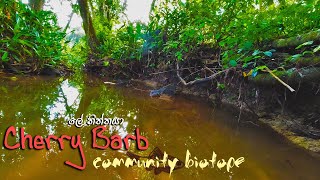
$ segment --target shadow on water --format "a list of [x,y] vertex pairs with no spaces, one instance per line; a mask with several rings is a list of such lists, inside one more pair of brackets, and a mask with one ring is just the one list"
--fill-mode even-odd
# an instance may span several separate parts
[[[79,179],[87,179],[91,176],[95,179],[245,179],[316,179],[320,177],[319,159],[285,141],[282,137],[267,128],[259,127],[249,124],[236,124],[236,118],[226,112],[215,110],[204,103],[189,100],[179,97],[170,102],[155,98],[150,98],[147,93],[125,88],[107,86],[97,79],[90,77],[75,76],[68,79],[43,77],[20,77],[16,78],[4,77],[0,79],[0,139],[3,143],[5,130],[10,126],[24,127],[27,134],[44,136],[53,135],[81,135],[82,142],[87,161],[87,168],[83,171],[76,171],[63,163],[66,159],[80,165],[81,163],[78,151],[72,149],[67,145],[63,151],[59,150],[58,143],[52,143],[50,150],[7,150],[2,146],[0,150],[0,174],[6,179],[29,179],[33,178],[64,179],[75,177]],[[97,169],[93,167],[92,162],[97,156],[103,159],[126,158],[123,153],[111,149],[99,150],[91,148],[91,131],[93,127],[87,126],[80,128],[67,125],[67,120],[73,117],[79,118],[82,114],[86,115],[93,114],[99,116],[124,118],[124,123],[118,126],[110,126],[106,136],[118,134],[122,137],[133,133],[136,128],[140,128],[141,134],[149,139],[149,148],[146,152],[137,151],[133,145],[129,150],[139,155],[147,155],[156,147],[184,161],[187,149],[191,152],[191,157],[200,160],[205,159],[210,160],[214,151],[217,155],[217,159],[222,159],[245,157],[245,162],[238,168],[234,167],[229,174],[224,167],[220,171],[217,167],[200,169],[193,167],[176,170],[170,177],[168,173],[161,173],[157,175],[140,167],[135,166],[128,168],[123,166]],[[13,144],[19,140],[19,136],[9,138],[9,143]]]

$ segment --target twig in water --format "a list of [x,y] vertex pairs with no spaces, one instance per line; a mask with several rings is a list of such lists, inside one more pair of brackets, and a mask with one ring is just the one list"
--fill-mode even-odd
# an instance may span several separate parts
[[117,84],[113,82],[104,82],[104,84],[115,85]]

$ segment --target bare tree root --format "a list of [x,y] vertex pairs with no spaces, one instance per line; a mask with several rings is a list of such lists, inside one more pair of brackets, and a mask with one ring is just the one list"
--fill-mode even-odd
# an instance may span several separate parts
[[183,85],[188,86],[200,83],[206,82],[211,80],[217,77],[217,76],[230,70],[231,69],[226,69],[213,74],[210,76],[203,78],[195,80],[188,82],[187,82],[181,77],[180,72],[179,64],[177,63],[176,62],[177,66],[177,75],[179,79]]

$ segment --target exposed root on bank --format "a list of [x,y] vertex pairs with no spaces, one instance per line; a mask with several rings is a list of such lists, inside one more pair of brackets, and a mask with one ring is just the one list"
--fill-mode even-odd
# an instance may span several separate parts
[[180,63],[176,63],[177,69],[177,76],[182,84],[185,86],[188,86],[200,83],[206,82],[211,80],[217,77],[217,76],[230,70],[231,68],[220,71],[218,71],[218,72],[211,75],[207,77],[191,81],[187,82],[182,78],[179,71],[180,71],[179,64]]
[[250,123],[254,125],[255,126],[259,127],[259,125],[251,121],[245,121],[242,123]]

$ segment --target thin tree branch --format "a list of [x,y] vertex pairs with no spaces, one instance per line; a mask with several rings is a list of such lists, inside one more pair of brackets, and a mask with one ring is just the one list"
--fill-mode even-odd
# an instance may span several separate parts
[[179,65],[177,62],[177,75],[179,79],[182,83],[183,85],[188,86],[204,82],[208,81],[213,79],[219,75],[228,71],[230,70],[228,69],[223,70],[211,75],[211,76],[206,77],[201,79],[194,80],[189,82],[187,82],[181,77],[180,72]]

